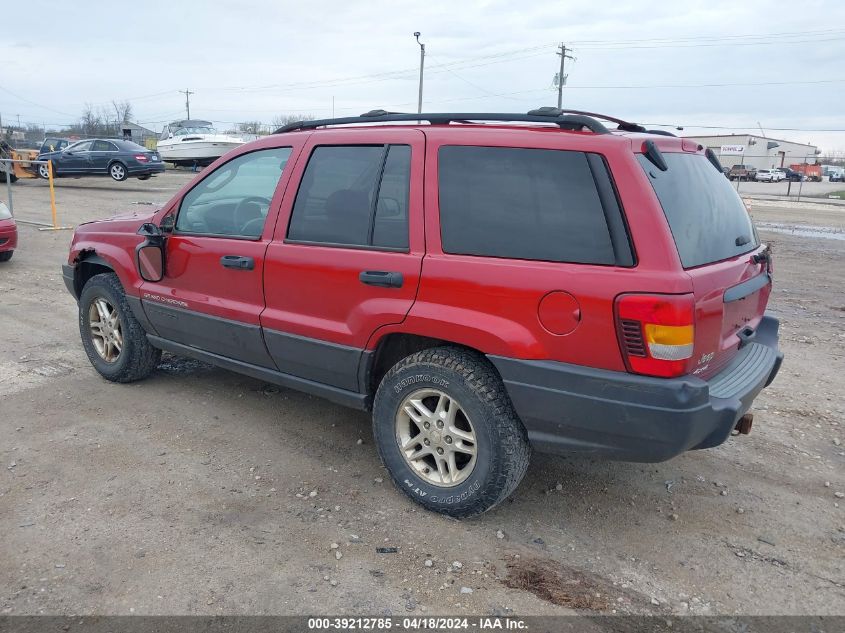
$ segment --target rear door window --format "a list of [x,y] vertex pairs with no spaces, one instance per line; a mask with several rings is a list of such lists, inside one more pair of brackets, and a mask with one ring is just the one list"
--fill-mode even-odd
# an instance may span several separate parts
[[684,268],[691,268],[731,258],[754,250],[759,244],[752,222],[740,197],[725,177],[703,155],[665,152],[663,156],[669,168],[665,172],[658,169],[642,153],[636,156],[648,176],[666,216]]
[[291,240],[312,243],[403,250],[408,248],[408,208],[411,148],[406,145],[361,145],[357,146],[319,146],[314,149],[302,178],[293,209],[287,237]]
[[[439,200],[442,246],[445,253],[507,258],[610,265],[618,262],[597,183],[587,154],[581,152],[523,148],[460,146],[443,146],[439,152]],[[613,197],[606,170],[599,159],[607,187]]]

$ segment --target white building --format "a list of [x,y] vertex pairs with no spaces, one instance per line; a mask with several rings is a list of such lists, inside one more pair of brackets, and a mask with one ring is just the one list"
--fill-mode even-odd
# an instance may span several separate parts
[[732,134],[728,135],[696,136],[687,137],[713,150],[723,166],[729,168],[734,165],[743,164],[760,169],[769,169],[779,167],[787,167],[792,164],[807,162],[814,165],[819,151],[816,146],[749,134]]

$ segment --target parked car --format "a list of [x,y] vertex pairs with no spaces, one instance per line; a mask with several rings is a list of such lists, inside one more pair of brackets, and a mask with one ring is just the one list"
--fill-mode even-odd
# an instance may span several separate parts
[[784,174],[784,179],[795,182],[800,182],[806,180],[806,178],[803,173],[798,172],[786,167],[782,167],[776,169]]
[[757,169],[746,165],[739,164],[737,165],[733,165],[728,173],[729,180],[755,180]]
[[9,209],[4,202],[0,201],[0,262],[7,262],[12,258],[14,250],[17,248],[18,240],[18,235],[16,223]]
[[[110,176],[117,181],[124,181],[130,176],[136,177],[140,180],[148,180],[152,175],[165,172],[165,166],[158,154],[130,141],[114,139],[88,139],[69,145],[62,150],[40,154],[38,160],[49,160],[52,164],[54,177],[79,176],[89,175],[100,176]],[[48,178],[48,166],[42,163],[38,168],[38,175],[43,178]]]
[[755,175],[755,180],[767,182],[779,182],[785,178],[785,174],[777,169],[759,169]]
[[839,169],[837,170],[831,170],[829,174],[829,182],[845,182],[845,169]]
[[164,349],[372,413],[375,445],[397,488],[426,508],[460,518],[483,512],[508,497],[525,473],[532,450],[647,462],[666,460],[684,451],[719,446],[735,431],[750,431],[752,402],[779,370],[778,321],[764,312],[772,287],[770,250],[759,240],[742,200],[722,175],[713,151],[692,151],[684,139],[654,135],[629,122],[612,131],[594,118],[546,108],[526,115],[368,114],[361,117],[295,123],[228,153],[191,181],[164,206],[79,225],[62,276],[78,304],[81,342],[92,365],[107,380],[126,383],[142,379],[155,370]]

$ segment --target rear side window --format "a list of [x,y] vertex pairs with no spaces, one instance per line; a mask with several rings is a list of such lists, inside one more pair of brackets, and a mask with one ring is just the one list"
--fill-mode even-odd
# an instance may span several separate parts
[[703,155],[665,152],[663,156],[668,167],[666,172],[657,169],[642,153],[636,156],[647,174],[660,202],[668,222],[684,268],[691,268],[723,260],[749,252],[760,245],[754,227],[741,199],[728,180]]
[[598,264],[613,264],[617,261],[601,199],[587,155],[581,152],[536,149],[462,146],[443,146],[439,153],[439,199],[442,246],[446,253],[521,259]]
[[373,146],[321,146],[314,149],[308,163],[295,201],[288,232],[288,239],[313,243],[394,249],[408,249],[408,218],[411,148],[405,145]]

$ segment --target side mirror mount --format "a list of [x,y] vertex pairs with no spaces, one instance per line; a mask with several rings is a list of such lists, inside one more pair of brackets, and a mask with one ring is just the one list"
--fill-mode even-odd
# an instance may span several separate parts
[[175,215],[171,213],[164,216],[159,224],[159,228],[162,233],[172,233],[175,223]]
[[160,282],[164,275],[164,239],[161,229],[153,223],[144,223],[137,233],[147,238],[136,247],[136,266],[139,274],[143,280],[151,282]]

